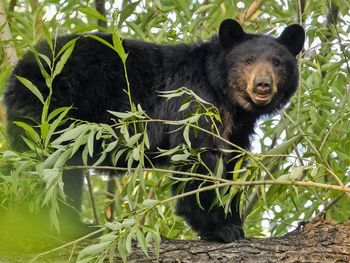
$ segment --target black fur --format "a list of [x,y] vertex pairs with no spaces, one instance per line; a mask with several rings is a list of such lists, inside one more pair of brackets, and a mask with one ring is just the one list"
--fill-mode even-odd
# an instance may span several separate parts
[[[140,41],[123,39],[123,47],[128,54],[127,66],[134,104],[141,104],[143,109],[153,118],[178,120],[183,117],[183,113],[179,113],[179,100],[167,100],[157,96],[157,92],[177,89],[184,86],[192,90],[202,98],[218,107],[223,121],[219,126],[222,136],[243,148],[250,149],[250,137],[254,132],[254,126],[258,118],[265,114],[269,114],[285,105],[298,86],[298,70],[295,56],[301,51],[304,41],[304,30],[298,25],[289,26],[279,38],[245,33],[238,23],[228,19],[221,24],[219,35],[204,43],[189,45],[157,45]],[[94,39],[80,36],[73,52],[62,72],[54,81],[51,109],[64,106],[74,106],[69,117],[95,122],[110,123],[110,115],[106,110],[128,111],[130,106],[125,92],[126,84],[121,60],[115,52]],[[198,207],[194,195],[178,200],[177,211],[203,238],[229,242],[243,237],[242,222],[237,211],[238,207],[237,202],[233,199],[230,214],[225,215],[221,207],[209,208],[215,196],[215,192],[204,192],[200,196],[204,210]],[[7,107],[9,136],[12,144],[18,150],[26,149],[20,137],[22,131],[11,122],[27,116],[39,120],[42,104],[12,75],[5,95],[5,102]],[[158,124],[148,127],[151,150],[172,148],[184,142],[182,133],[168,133],[172,128],[165,125]],[[14,69],[13,74],[24,77],[35,83],[42,93],[47,97],[48,89],[32,54],[27,53]],[[261,87],[250,87],[251,93],[248,92],[251,78],[256,78],[250,72],[259,75],[270,75],[276,85],[276,91],[269,90],[272,94],[269,103],[264,96],[258,94]],[[75,200],[75,205],[80,206],[82,177],[76,176],[68,182],[66,174],[64,178],[67,195]],[[228,148],[228,146],[204,133],[192,138],[193,147],[206,147],[210,149]],[[205,153],[202,157],[208,167],[213,170],[220,153],[214,150]],[[57,39],[57,51],[68,41],[78,36],[64,36]],[[36,47],[39,52],[50,56],[50,51],[47,44],[43,42]],[[186,185],[186,191],[196,189],[201,182],[192,181]],[[225,168],[225,178],[230,178],[230,174],[226,172],[233,169],[235,163],[231,162]],[[111,35],[98,35],[106,40],[111,42]],[[225,164],[233,156],[226,154],[224,158]],[[266,73],[264,67],[256,68],[266,64],[270,70]],[[199,172],[206,173],[205,167],[199,167]],[[210,124],[203,123],[204,129]]]

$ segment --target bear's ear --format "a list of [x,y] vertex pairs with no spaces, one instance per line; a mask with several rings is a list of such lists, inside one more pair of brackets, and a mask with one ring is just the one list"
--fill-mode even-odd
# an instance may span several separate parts
[[220,42],[224,48],[230,47],[234,42],[239,41],[242,39],[245,34],[244,31],[241,26],[238,22],[232,19],[226,19],[220,24],[219,33]]
[[277,39],[277,41],[286,46],[293,55],[296,56],[302,49],[304,45],[305,37],[305,32],[303,27],[297,24],[293,24],[293,25],[288,26]]

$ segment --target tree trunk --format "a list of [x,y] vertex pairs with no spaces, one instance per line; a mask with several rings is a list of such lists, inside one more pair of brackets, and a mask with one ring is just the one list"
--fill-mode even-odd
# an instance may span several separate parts
[[158,261],[153,254],[147,259],[139,248],[135,248],[128,261],[133,262],[209,262],[250,262],[254,263],[275,262],[310,262],[314,263],[321,262],[350,262],[350,222],[342,224],[337,224],[327,220],[314,219],[314,220],[285,236],[278,238],[266,238],[262,239],[252,238],[241,240],[228,244],[216,243],[201,241],[164,240],[161,245],[160,254]]

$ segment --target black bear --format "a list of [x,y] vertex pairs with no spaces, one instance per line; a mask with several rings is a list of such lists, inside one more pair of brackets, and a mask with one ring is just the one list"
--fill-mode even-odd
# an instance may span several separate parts
[[[180,100],[166,100],[158,95],[158,91],[168,91],[186,87],[218,108],[223,121],[217,124],[221,136],[244,149],[250,149],[250,137],[254,132],[254,125],[261,116],[272,113],[284,106],[296,90],[299,76],[296,55],[302,50],[305,37],[304,29],[299,25],[288,26],[278,38],[262,35],[245,33],[239,23],[229,18],[221,23],[219,33],[207,42],[193,44],[159,45],[126,39],[122,43],[128,55],[126,62],[133,100],[143,108],[151,118],[177,120],[183,118],[183,112],[178,112]],[[69,58],[62,72],[54,81],[51,108],[74,106],[69,117],[99,123],[111,123],[111,116],[106,110],[120,111],[128,111],[130,106],[125,91],[126,81],[121,60],[117,53],[105,45],[89,37],[79,36],[72,54]],[[198,205],[195,196],[189,196],[177,201],[177,211],[202,238],[207,239],[228,242],[244,237],[237,202],[232,202],[230,214],[225,215],[223,207],[211,207],[216,192],[208,191],[200,194],[202,209]],[[26,117],[40,121],[41,105],[33,94],[19,82],[16,77],[11,77],[5,95],[5,103],[7,107],[9,136],[14,148],[20,150],[25,148],[20,137],[22,132],[12,121]],[[235,161],[228,162],[233,156],[227,153],[219,153],[218,149],[228,148],[222,142],[213,138],[206,133],[202,132],[192,138],[193,147],[204,147],[211,150],[205,152],[202,158],[207,168],[214,170],[218,158],[224,154],[224,177],[230,179]],[[158,148],[171,149],[184,142],[182,133],[170,133],[171,126],[157,124],[147,127],[152,152]],[[14,69],[13,74],[24,77],[33,82],[44,95],[49,94],[43,77],[32,54],[27,53]],[[80,207],[83,176],[73,176],[65,175],[63,179],[67,196],[75,200],[74,205]],[[62,36],[57,39],[57,50],[78,35]],[[50,57],[51,52],[47,43],[43,42],[36,47],[38,51]],[[184,191],[196,190],[201,182],[194,180],[186,184]],[[100,37],[111,43],[113,38],[107,34],[99,34]],[[208,173],[204,167],[199,167],[197,173]]]

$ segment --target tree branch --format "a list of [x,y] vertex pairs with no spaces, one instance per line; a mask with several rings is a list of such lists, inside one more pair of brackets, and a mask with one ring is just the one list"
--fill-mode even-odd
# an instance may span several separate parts
[[[350,222],[342,224],[337,224],[327,220],[321,220],[318,218],[292,232],[285,236],[278,238],[272,238],[260,239],[256,238],[240,240],[229,244],[216,243],[199,241],[164,240],[161,245],[159,259],[157,260],[154,254],[148,258],[142,253],[141,249],[135,246],[132,255],[127,259],[131,262],[237,262],[260,262],[258,263],[271,262],[350,262],[350,256]],[[120,262],[117,258],[114,262]]]
[[240,19],[240,23],[243,24],[257,12],[261,6],[263,2],[263,0],[255,0],[255,2],[254,0],[242,15],[241,15]]
[[2,27],[2,29],[0,32],[0,39],[2,43],[3,41],[3,48],[7,63],[12,67],[17,63],[18,59],[18,58],[15,47],[12,41],[12,36],[8,23],[6,13],[4,8],[3,1],[0,1],[0,27]]

